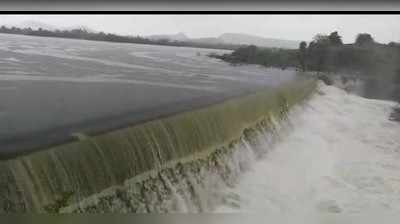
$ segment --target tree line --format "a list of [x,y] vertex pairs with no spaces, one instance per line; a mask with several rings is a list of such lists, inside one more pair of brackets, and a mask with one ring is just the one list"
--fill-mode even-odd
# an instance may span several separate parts
[[358,34],[353,44],[343,44],[342,37],[335,31],[328,35],[317,34],[309,44],[304,41],[301,42],[298,49],[284,49],[262,48],[252,45],[240,47],[230,54],[216,55],[209,55],[236,64],[244,63],[255,64],[260,64],[269,67],[279,67],[281,68],[294,67],[304,71],[344,72],[343,71],[367,74],[374,74],[383,70],[398,69],[393,67],[399,58],[400,46],[398,43],[392,42],[386,45],[377,43],[370,34],[364,33]]
[[385,72],[386,74],[393,73],[396,68],[396,60],[399,59],[399,51],[398,44],[392,42],[386,45],[384,44],[377,43],[370,34],[366,33],[358,34],[353,44],[343,44],[341,36],[337,32],[333,32],[328,35],[317,34],[314,38],[308,45],[304,41],[300,43],[298,55],[299,55],[299,67],[304,71],[346,72],[356,72],[368,75],[374,75],[378,73]]
[[259,64],[268,67],[277,67],[283,69],[290,67],[298,67],[298,49],[290,49],[268,48],[260,48],[254,45],[250,45],[241,47],[229,54],[218,55],[216,54],[209,54],[210,57],[218,58],[231,63],[232,64]]
[[[348,44],[344,44],[341,37],[336,30],[328,35],[322,34],[318,34],[308,43],[304,41],[301,42],[298,49],[267,49],[251,45],[242,47],[234,51],[230,54],[216,55],[210,55],[212,56],[234,64],[248,63],[249,64],[259,64],[268,67],[278,67],[284,69],[288,67],[292,67],[302,71],[311,71],[328,73],[344,73],[386,80],[396,85],[400,86],[400,43],[392,42],[385,44],[377,43],[369,33],[361,33],[356,36],[354,43]],[[400,87],[396,94],[396,98],[400,100]]]
[[118,35],[110,33],[100,32],[90,32],[84,29],[58,30],[50,30],[39,28],[39,29],[11,27],[1,26],[0,29],[0,33],[23,35],[49,37],[64,38],[79,39],[99,41],[116,42],[123,43],[146,44],[159,45],[174,46],[189,47],[204,48],[223,49],[234,50],[240,47],[239,45],[229,44],[200,43],[196,42],[186,41],[175,41],[167,39],[154,40],[147,38],[139,36],[128,36]]
[[334,73],[343,73],[356,74],[358,77],[371,78],[376,81],[371,81],[367,82],[370,91],[374,88],[383,88],[375,86],[379,82],[391,83],[395,86],[394,92],[391,93],[392,97],[400,102],[400,43],[392,42],[385,44],[377,43],[369,33],[361,33],[356,36],[354,43],[350,44],[343,44],[341,36],[337,32],[333,32],[328,35],[316,35],[313,40],[308,45],[304,42],[300,43],[298,54],[299,56],[299,68],[303,71],[312,71]]

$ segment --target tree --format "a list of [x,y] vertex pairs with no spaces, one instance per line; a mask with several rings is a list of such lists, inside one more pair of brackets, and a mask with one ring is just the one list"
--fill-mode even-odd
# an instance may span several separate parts
[[400,67],[396,70],[395,75],[394,83],[396,83],[394,84],[400,85]]
[[314,43],[317,45],[329,45],[330,41],[329,36],[322,34],[319,34],[315,35],[313,39],[314,39]]
[[391,47],[400,47],[400,43],[394,42],[392,41],[388,43],[388,46]]
[[[395,72],[395,74],[393,78],[393,83],[395,84],[395,88],[393,92],[394,99],[400,104],[400,66]],[[399,108],[399,112],[398,110],[399,116],[400,119],[400,106]]]
[[338,46],[343,45],[342,39],[341,38],[343,37],[339,36],[339,35],[337,31],[333,32],[328,36],[328,38],[330,42],[330,44]]
[[317,34],[314,38],[314,40],[309,44],[308,51],[310,66],[312,70],[321,71],[326,70],[330,43],[329,36],[321,34]]
[[355,42],[356,45],[361,46],[369,45],[374,43],[374,40],[370,34],[366,33],[361,33],[357,35]]
[[307,43],[304,41],[302,41],[299,46],[299,60],[300,66],[302,70],[302,71],[306,71],[306,61],[307,47]]
[[258,49],[257,47],[253,45],[248,45],[250,46],[241,47],[232,53],[232,57],[233,56],[239,60],[239,61],[248,62],[254,61],[257,53]]

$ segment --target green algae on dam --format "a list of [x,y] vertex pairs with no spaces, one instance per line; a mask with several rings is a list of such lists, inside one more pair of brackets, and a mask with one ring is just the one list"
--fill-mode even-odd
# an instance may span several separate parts
[[133,178],[144,180],[160,171],[205,158],[223,148],[227,150],[242,136],[251,139],[252,133],[251,129],[261,123],[266,128],[271,121],[271,117],[279,119],[286,113],[288,108],[306,98],[315,88],[315,80],[299,80],[273,89],[268,89],[203,108],[148,122],[94,136],[87,136],[81,133],[76,134],[80,140],[56,146],[13,159],[0,162],[0,212],[23,212],[27,211],[44,212],[51,210],[56,211],[68,204],[75,204],[112,187],[123,186],[125,182]]

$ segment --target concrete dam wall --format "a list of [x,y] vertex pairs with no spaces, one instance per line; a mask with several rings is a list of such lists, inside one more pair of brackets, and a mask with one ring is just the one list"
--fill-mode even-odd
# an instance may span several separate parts
[[[0,209],[1,213],[14,212],[150,212],[208,211],[219,200],[230,199],[215,196],[222,186],[233,184],[239,172],[244,169],[252,159],[246,151],[252,150],[256,153],[264,153],[257,146],[259,141],[266,141],[272,145],[279,135],[279,123],[284,122],[287,111],[294,105],[307,98],[315,88],[315,80],[297,80],[276,88],[271,88],[248,95],[232,99],[204,108],[191,111],[94,136],[77,134],[79,140],[56,146],[13,159],[0,161]],[[266,139],[259,133],[271,133]]]

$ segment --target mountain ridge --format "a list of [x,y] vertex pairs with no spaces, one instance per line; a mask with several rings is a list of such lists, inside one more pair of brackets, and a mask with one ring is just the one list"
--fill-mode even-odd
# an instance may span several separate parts
[[181,32],[176,34],[162,34],[146,36],[148,38],[155,40],[160,40],[162,39],[172,41],[189,41],[197,43],[220,44],[226,44],[249,45],[254,45],[262,47],[275,48],[286,48],[293,49],[298,48],[301,41],[293,40],[288,40],[280,38],[271,38],[254,35],[242,33],[224,33],[216,37],[210,37],[190,38],[184,33]]
[[[173,34],[159,34],[142,36],[151,40],[166,40],[174,42],[191,42],[199,44],[222,44],[245,45],[255,45],[260,47],[275,48],[280,48],[295,49],[299,47],[300,41],[294,40],[290,40],[279,38],[272,38],[255,35],[248,34],[244,33],[224,33],[216,37],[204,37],[192,38],[182,32],[180,32]],[[67,30],[80,29],[85,30],[90,33],[96,33],[98,32],[84,25],[77,25],[66,27],[59,27],[38,21],[31,20],[27,20],[20,23],[16,26],[23,28],[27,28],[29,27],[37,31],[40,28],[52,31],[59,30]]]

